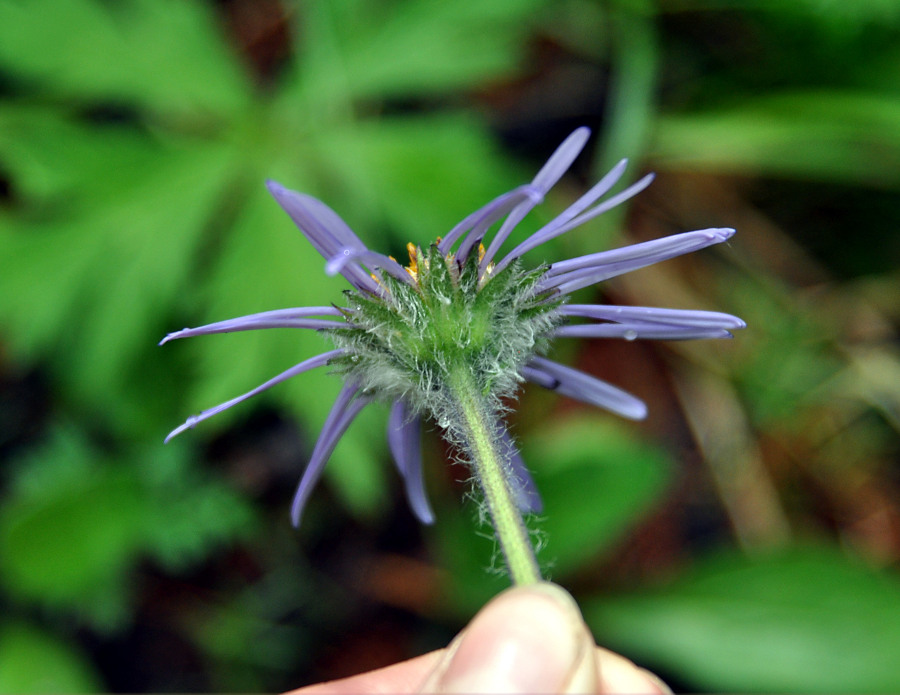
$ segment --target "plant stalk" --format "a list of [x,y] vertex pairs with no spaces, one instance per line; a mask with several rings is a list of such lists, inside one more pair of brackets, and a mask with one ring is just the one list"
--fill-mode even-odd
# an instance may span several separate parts
[[461,430],[467,446],[476,477],[483,491],[494,528],[514,585],[526,585],[541,581],[540,571],[528,532],[514,498],[510,483],[510,466],[497,446],[497,432],[493,425],[496,415],[478,391],[468,370],[460,369],[454,374],[453,391],[460,407],[462,422],[456,424]]

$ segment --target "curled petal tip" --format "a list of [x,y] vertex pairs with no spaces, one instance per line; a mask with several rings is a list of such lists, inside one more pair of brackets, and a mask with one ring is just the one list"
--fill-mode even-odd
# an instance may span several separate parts
[[183,432],[188,429],[193,428],[193,418],[191,418],[183,424],[173,430],[166,436],[164,440],[165,445],[175,437]]
[[171,341],[184,337],[183,334],[188,333],[193,329],[186,327],[180,330],[168,333],[158,344],[159,347]]
[[187,328],[184,328],[180,330],[168,333],[160,342],[159,340],[158,346],[161,346],[173,340],[180,338],[182,333],[191,329]]
[[724,241],[732,237],[737,231],[733,228],[713,228],[709,230],[710,236],[720,241]]
[[529,185],[525,188],[525,192],[529,199],[536,205],[538,205],[542,203],[544,199],[544,193],[538,187]]
[[339,252],[327,261],[325,269],[326,274],[330,276],[337,275],[347,263],[351,255],[352,251],[350,248],[345,247]]

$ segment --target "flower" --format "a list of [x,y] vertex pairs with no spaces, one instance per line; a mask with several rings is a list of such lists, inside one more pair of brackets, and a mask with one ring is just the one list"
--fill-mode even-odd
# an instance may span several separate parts
[[[505,471],[515,502],[522,512],[539,511],[541,502],[532,480],[502,422],[503,403],[525,380],[631,419],[643,419],[648,410],[642,401],[609,383],[546,358],[552,339],[566,337],[678,340],[731,337],[730,331],[746,326],[739,318],[719,312],[567,303],[570,294],[603,280],[727,240],[735,231],[728,228],[705,229],[559,261],[527,271],[519,261],[524,254],[628,200],[650,184],[651,174],[616,194],[605,197],[625,172],[625,159],[560,215],[502,256],[500,250],[517,224],[537,205],[573,163],[589,138],[588,128],[578,128],[558,148],[530,183],[516,188],[475,211],[427,248],[409,244],[409,265],[405,267],[390,257],[369,249],[334,211],[317,199],[268,181],[268,189],[317,251],[326,259],[326,273],[343,275],[351,285],[344,306],[318,306],[269,311],[170,333],[160,342],[207,334],[270,328],[312,329],[330,334],[336,347],[310,358],[244,394],[190,418],[168,435],[167,439],[291,377],[330,364],[345,382],[324,424],[294,498],[291,514],[295,526],[332,450],[358,413],[373,400],[392,402],[386,437],[413,512],[425,524],[435,520],[423,487],[419,441],[422,416],[434,418],[452,442],[466,446],[459,395],[467,389],[482,400],[481,417],[506,460]],[[498,222],[500,226],[488,243],[485,235]]]

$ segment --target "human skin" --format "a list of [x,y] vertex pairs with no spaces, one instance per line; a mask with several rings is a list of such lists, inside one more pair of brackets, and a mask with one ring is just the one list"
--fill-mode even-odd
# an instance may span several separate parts
[[380,669],[344,679],[313,685],[293,691],[287,695],[334,695],[354,693],[407,693],[430,692],[453,693],[666,693],[671,692],[658,678],[619,655],[596,646],[573,598],[556,584],[542,583],[509,589],[490,601],[448,647]]

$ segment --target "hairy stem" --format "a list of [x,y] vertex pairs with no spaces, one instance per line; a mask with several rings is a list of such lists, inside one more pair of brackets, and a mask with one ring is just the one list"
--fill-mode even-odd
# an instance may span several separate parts
[[458,369],[452,380],[454,395],[460,407],[461,421],[452,425],[459,428],[464,438],[475,474],[484,493],[491,519],[514,585],[527,585],[541,580],[540,572],[529,536],[521,514],[515,502],[509,481],[510,475],[509,464],[497,446],[498,438],[495,425],[496,415],[478,391],[467,369]]

